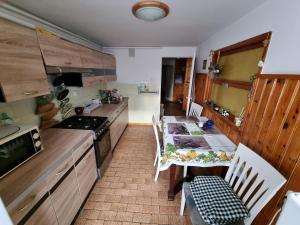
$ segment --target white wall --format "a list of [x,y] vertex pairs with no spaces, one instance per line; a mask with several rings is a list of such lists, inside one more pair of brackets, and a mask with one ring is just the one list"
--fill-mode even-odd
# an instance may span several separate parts
[[269,74],[267,73],[300,74],[300,64],[298,55],[300,50],[300,27],[299,23],[300,7],[300,0],[294,0],[284,1],[280,0],[269,0],[231,25],[218,32],[205,41],[198,46],[198,52],[197,56],[198,64],[197,63],[198,72],[204,72],[202,69],[202,63],[203,59],[207,59],[211,49],[215,50],[266,32],[272,31],[272,37],[265,63],[262,73]]
[[[134,58],[130,58],[128,52],[128,48],[119,48],[105,49],[110,52],[111,52],[116,56],[117,66],[117,72],[118,80],[109,84],[110,89],[111,88],[115,87],[119,89],[122,94],[129,97],[129,122],[134,123],[151,123],[151,118],[154,113],[158,117],[160,110],[160,93],[161,79],[162,57],[193,57],[194,52],[196,51],[196,47],[163,47],[161,48],[136,48]],[[145,82],[151,84],[153,90],[159,90],[159,94],[138,94],[137,91],[136,84],[140,83]]]

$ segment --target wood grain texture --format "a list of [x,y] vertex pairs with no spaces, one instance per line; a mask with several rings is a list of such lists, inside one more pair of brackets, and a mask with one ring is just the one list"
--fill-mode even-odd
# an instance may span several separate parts
[[30,80],[12,81],[1,81],[0,85],[1,85],[2,92],[6,101],[8,102],[20,100],[28,98],[33,98],[33,97],[45,95],[50,93],[47,79],[46,78],[44,79],[34,79]]
[[270,219],[281,205],[285,194],[287,190],[300,191],[299,175],[300,169],[299,165],[300,157],[300,103],[300,76],[290,75],[258,75],[253,88],[253,94],[247,108],[240,141],[254,150],[274,166],[288,180],[286,184],[276,195],[263,210],[256,219],[254,224],[267,224]]
[[47,66],[73,67],[76,67],[81,68],[82,64],[80,56],[79,45],[70,42],[62,39],[53,35],[46,34],[39,31],[37,31],[38,39],[40,47],[43,57],[44,61]]
[[125,129],[128,124],[128,107],[126,107],[114,121],[111,125],[110,128],[111,147],[111,149],[112,151],[120,138]]
[[192,58],[188,58],[186,61],[186,70],[184,83],[183,88],[183,97],[182,108],[185,112],[187,109],[187,100],[189,89],[190,78],[192,67]]
[[128,98],[124,98],[123,101],[117,104],[104,104],[101,106],[92,111],[91,114],[87,114],[85,115],[98,116],[106,116],[111,123],[116,119],[123,110],[125,108],[128,106]]
[[91,148],[89,151],[79,163],[75,167],[76,175],[78,183],[80,193],[81,201],[82,202],[84,201],[92,187],[95,182],[97,178],[96,162],[95,153],[95,149]]
[[207,74],[198,74],[200,73],[196,74],[195,83],[195,102],[202,105],[210,98],[210,90],[211,86],[210,84],[211,80]]
[[59,165],[72,155],[72,151],[78,148],[88,137],[92,136],[91,131],[81,130],[61,129],[51,128],[47,129],[41,133],[41,138],[44,149],[38,154],[30,160],[23,164],[15,170],[7,175],[0,179],[0,194],[3,201],[6,206],[12,203],[19,196],[26,190],[32,186],[35,182],[39,182],[47,177],[47,175]]
[[97,68],[101,69],[104,68],[103,61],[102,57],[103,53],[98,52],[94,50],[81,46],[78,46],[79,51],[82,64],[82,67],[85,68]]
[[39,207],[25,224],[26,225],[41,225],[39,224],[48,225],[58,225],[57,219],[52,205],[51,206],[51,201],[49,197],[48,197],[44,203]]
[[82,77],[83,86],[86,87],[92,86],[98,84],[105,82],[117,80],[117,76],[113,75],[104,75],[102,76],[90,76]]
[[70,225],[78,211],[80,207],[81,203],[80,195],[76,178],[76,174],[74,169],[73,168],[71,172],[58,187],[51,195],[51,201],[57,217],[59,225]]
[[6,20],[4,19],[0,19],[0,31],[1,35],[0,42],[0,81],[15,81],[35,79],[46,79],[46,75],[40,50],[35,31],[31,29],[25,27]]

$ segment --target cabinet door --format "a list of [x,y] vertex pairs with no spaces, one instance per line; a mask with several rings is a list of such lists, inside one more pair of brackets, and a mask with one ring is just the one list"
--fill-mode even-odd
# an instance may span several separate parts
[[76,175],[74,169],[72,169],[67,176],[62,182],[55,190],[52,194],[51,192],[51,198],[52,202],[58,221],[59,225],[70,225],[78,211],[80,207],[81,203],[80,196],[76,179]]
[[38,31],[38,33],[37,31],[40,48],[44,59],[45,64],[48,66],[72,67],[82,67],[82,65],[79,50],[79,46],[75,44],[50,34],[42,33]]
[[84,201],[92,187],[97,178],[97,172],[96,165],[95,152],[94,148],[91,148],[88,152],[79,162],[75,167],[77,178],[82,203]]
[[79,50],[82,63],[82,67],[85,68],[90,68],[101,69],[103,68],[103,64],[101,54],[94,50],[81,46],[80,45]]
[[115,120],[111,125],[110,128],[111,146],[112,151],[113,150],[118,141],[126,127],[128,123],[128,105]]
[[43,63],[42,56],[40,51],[36,33],[34,30],[28,28],[0,18],[0,31],[1,35],[0,42],[0,81],[15,81],[37,79],[46,79],[46,75]]
[[114,55],[102,53],[103,65],[105,69],[109,69],[114,70],[116,69],[116,61]]
[[56,216],[52,204],[51,206],[51,201],[49,197],[39,206],[39,207],[32,215],[29,219],[25,224],[26,225],[41,225],[39,224],[48,225],[58,225]]
[[4,81],[0,84],[4,99],[7,102],[15,101],[28,98],[32,98],[38,96],[49,94],[49,88],[47,79],[36,79],[34,80],[10,81]]

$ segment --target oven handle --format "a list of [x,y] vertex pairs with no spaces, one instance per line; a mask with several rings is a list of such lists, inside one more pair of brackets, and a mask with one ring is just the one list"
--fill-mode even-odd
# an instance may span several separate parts
[[107,132],[109,135],[109,128],[108,127],[106,128],[105,129],[102,134],[98,137],[97,137],[95,141],[101,141],[102,138],[106,135],[107,135]]

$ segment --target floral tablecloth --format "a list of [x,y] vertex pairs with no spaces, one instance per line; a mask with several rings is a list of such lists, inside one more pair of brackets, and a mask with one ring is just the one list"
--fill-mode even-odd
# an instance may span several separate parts
[[205,117],[200,117],[196,118],[192,117],[186,117],[164,116],[162,119],[163,137],[164,153],[161,160],[160,170],[166,170],[173,164],[184,166],[206,167],[221,166],[229,166],[230,162],[234,155],[237,146],[227,137],[223,134],[214,126],[212,128],[203,130],[199,125],[208,119]]

